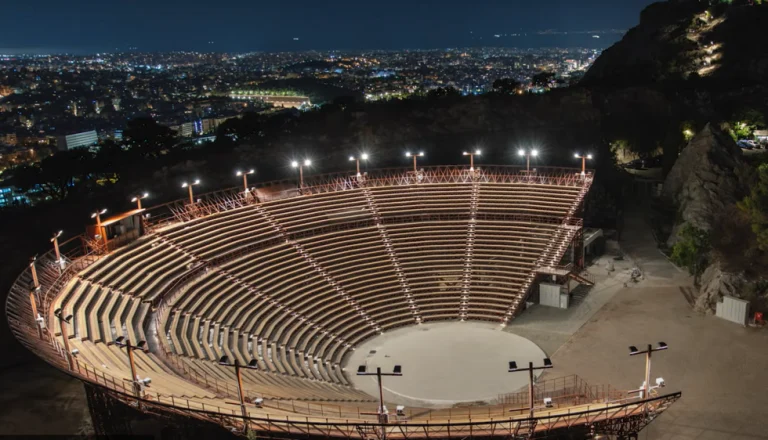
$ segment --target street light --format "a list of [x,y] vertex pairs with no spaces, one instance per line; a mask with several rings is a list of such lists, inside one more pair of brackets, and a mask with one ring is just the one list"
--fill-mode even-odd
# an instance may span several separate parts
[[367,153],[362,153],[359,157],[351,156],[349,158],[350,161],[355,161],[356,163],[357,177],[361,176],[360,169],[360,160],[367,161],[369,157]]
[[548,358],[543,358],[543,366],[534,367],[533,362],[529,362],[529,366],[526,368],[518,368],[515,361],[509,361],[509,367],[508,372],[529,371],[529,415],[532,420],[534,416],[534,377],[533,372],[536,370],[548,369],[553,368],[552,361]]
[[[629,346],[630,356],[646,354],[646,361],[645,380],[640,390],[642,393],[644,399],[648,399],[650,395],[650,391],[656,387],[650,387],[651,354],[656,351],[660,351],[668,349],[668,345],[664,342],[658,342],[656,349],[649,343],[646,350],[641,351],[640,352],[636,346]],[[661,387],[665,386],[664,380],[660,377],[657,381],[657,387]]]
[[424,157],[424,152],[414,153],[406,152],[405,155],[407,157],[413,157],[413,169],[415,173],[417,170],[417,157]]
[[137,203],[137,209],[141,211],[142,207],[141,200],[149,197],[149,193],[148,192],[144,192],[144,193],[138,196],[133,197],[130,202],[134,202]]
[[100,237],[106,249],[107,241],[106,233],[103,233],[101,225],[101,215],[107,212],[107,209],[101,209],[103,210],[93,212],[90,217],[96,219],[97,236],[101,236]]
[[63,234],[63,230],[59,230],[61,231],[55,232],[50,240],[53,243],[56,260],[57,266],[59,269],[60,275],[64,268],[64,262],[61,256],[58,242],[58,238]]
[[67,360],[70,371],[74,370],[72,355],[69,344],[69,338],[68,334],[67,325],[70,325],[73,315],[63,316],[63,312],[61,308],[59,308],[53,311],[55,317],[60,321],[61,333],[63,340]]
[[303,179],[303,168],[311,165],[311,161],[309,159],[305,159],[303,162],[293,161],[292,160],[291,166],[294,168],[298,168],[299,170],[299,176],[300,178],[299,183],[299,189],[303,188],[304,184]]
[[[375,376],[377,377],[379,392],[379,406],[378,411],[380,423],[385,423],[385,418],[383,394],[382,376],[402,376],[402,369],[401,365],[395,365],[392,373],[382,373],[381,367],[377,367],[375,372],[367,372],[367,365],[359,365],[357,372],[357,376]],[[386,439],[386,428],[382,428],[382,439]]]
[[233,367],[235,370],[238,386],[240,404],[244,426],[244,431],[248,433],[248,417],[245,405],[245,398],[243,389],[241,373],[240,369],[243,368],[254,369],[258,369],[258,364],[256,359],[252,359],[247,365],[243,366],[240,365],[237,359],[234,360],[234,363],[230,363],[227,355],[220,357],[219,364],[220,365],[228,367]]
[[242,176],[243,178],[243,183],[244,193],[246,197],[250,194],[249,192],[248,185],[247,176],[251,174],[255,174],[255,169],[251,169],[245,172],[239,170],[236,172],[236,176]]
[[99,226],[100,228],[101,222],[100,216],[106,213],[107,211],[107,209],[106,208],[99,211],[96,211],[91,214],[91,218],[96,218],[97,226]]
[[582,161],[582,169],[581,173],[583,177],[585,174],[586,159],[590,159],[590,161],[593,157],[592,154],[588,154],[584,155],[577,153],[576,152],[574,158],[581,159]]
[[[137,374],[133,352],[133,350],[137,350],[145,352],[149,352],[145,347],[147,341],[139,341],[136,345],[132,345],[130,341],[124,337],[121,336],[115,339],[114,343],[120,347],[125,348],[128,356],[131,372],[131,381],[134,394],[137,399],[141,399],[141,392],[144,386],[148,385],[152,380],[148,378],[142,380]],[[137,405],[140,405],[139,401],[137,400]]]
[[186,182],[182,182],[182,188],[188,188],[188,190],[189,200],[190,204],[194,204],[193,186],[198,185],[200,184],[200,180],[196,179],[195,181],[190,183]]
[[522,157],[526,157],[526,173],[530,175],[530,158],[533,157],[537,157],[539,152],[535,149],[525,150],[526,149],[521,149],[518,151],[518,155]]
[[481,150],[478,149],[473,152],[463,152],[464,157],[465,156],[469,156],[470,158],[470,171],[474,171],[474,156],[477,155],[481,155]]

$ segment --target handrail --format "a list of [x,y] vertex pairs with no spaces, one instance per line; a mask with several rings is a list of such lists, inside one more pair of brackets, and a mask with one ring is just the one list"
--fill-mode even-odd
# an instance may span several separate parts
[[[184,198],[147,208],[144,213],[144,223],[149,230],[156,230],[173,223],[173,220],[189,220],[200,217],[197,211],[209,214],[261,202],[267,202],[278,199],[297,197],[304,195],[348,190],[362,187],[391,186],[434,183],[454,183],[465,182],[548,184],[579,186],[592,178],[592,171],[582,175],[579,169],[559,167],[539,167],[536,174],[527,174],[524,167],[516,166],[495,166],[479,167],[471,172],[467,166],[423,166],[415,173],[407,168],[388,168],[372,170],[360,178],[349,172],[332,173],[306,177],[304,186],[298,189],[296,179],[288,179],[252,184],[250,193],[244,193],[241,188],[231,187],[196,195],[199,201],[192,205]],[[273,194],[259,194],[259,189],[270,188],[284,188]]]

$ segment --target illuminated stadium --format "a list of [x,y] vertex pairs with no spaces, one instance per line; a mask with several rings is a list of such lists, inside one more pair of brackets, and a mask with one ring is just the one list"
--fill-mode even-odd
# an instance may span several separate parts
[[185,185],[189,198],[156,207],[136,209],[104,220],[95,212],[96,223],[85,234],[60,243],[54,236],[55,250],[35,258],[14,283],[7,302],[8,319],[17,340],[44,360],[85,383],[97,433],[109,433],[122,408],[219,425],[236,434],[283,438],[462,438],[466,437],[565,438],[569,435],[634,435],[677,399],[680,393],[663,395],[650,388],[632,394],[572,377],[537,376],[552,365],[546,353],[526,339],[505,331],[507,324],[521,313],[540,281],[592,283],[583,268],[581,206],[594,178],[584,169],[444,166],[417,169],[413,168],[305,177],[300,181],[263,183],[250,188],[243,173],[244,186],[195,196],[195,181]]

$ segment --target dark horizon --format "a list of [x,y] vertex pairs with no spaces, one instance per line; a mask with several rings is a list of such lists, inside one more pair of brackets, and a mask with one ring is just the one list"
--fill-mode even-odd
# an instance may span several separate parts
[[[134,47],[141,52],[195,51],[202,52],[286,52],[291,51],[436,49],[454,47],[498,46],[531,48],[561,46],[606,47],[620,38],[623,31],[637,25],[640,11],[652,0],[630,0],[619,3],[606,0],[554,1],[544,4],[516,1],[481,0],[465,4],[457,0],[437,5],[433,2],[394,0],[385,4],[343,0],[321,7],[307,0],[298,0],[288,8],[279,3],[254,4],[243,0],[225,0],[213,7],[207,2],[190,0],[182,7],[167,0],[139,1],[130,6],[82,0],[65,3],[42,0],[33,4],[17,2],[8,5],[6,12],[12,19],[0,30],[1,54],[34,53],[69,53],[78,54],[127,51]],[[599,32],[600,38],[593,38],[591,32]],[[529,34],[525,38],[511,34]],[[553,30],[563,34],[546,34]]]

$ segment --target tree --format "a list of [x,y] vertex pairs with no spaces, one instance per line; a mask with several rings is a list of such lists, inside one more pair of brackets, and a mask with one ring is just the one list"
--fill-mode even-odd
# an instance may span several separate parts
[[176,142],[176,137],[174,133],[170,128],[157,124],[153,119],[142,117],[130,120],[123,134],[124,143],[131,149],[135,150],[141,155],[145,157],[156,157],[172,147]]
[[512,95],[517,93],[521,88],[521,83],[513,78],[504,78],[495,80],[492,86],[494,91],[503,94],[508,95]]
[[75,188],[77,183],[89,180],[93,166],[93,155],[86,147],[57,153],[44,159],[39,163],[20,167],[12,170],[12,176],[11,183],[23,191],[39,191],[46,198],[50,198],[54,200],[65,200]]
[[768,251],[768,164],[763,164],[758,167],[758,182],[752,186],[750,194],[737,204],[740,210],[746,214],[750,221],[752,230],[756,236],[757,245],[760,250],[764,251]]
[[430,90],[426,95],[426,99],[432,99],[453,98],[461,96],[459,91],[452,87],[441,87]]
[[694,226],[689,224],[685,224],[679,234],[680,239],[673,245],[670,259],[679,266],[686,267],[691,275],[699,275],[707,265],[711,245],[709,233]]
[[542,73],[535,74],[532,78],[532,84],[536,87],[544,88],[548,88],[553,80],[554,80],[555,74],[554,72],[540,72]]

